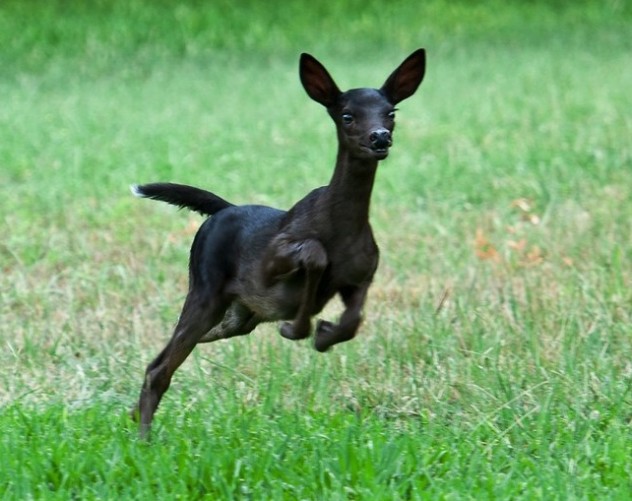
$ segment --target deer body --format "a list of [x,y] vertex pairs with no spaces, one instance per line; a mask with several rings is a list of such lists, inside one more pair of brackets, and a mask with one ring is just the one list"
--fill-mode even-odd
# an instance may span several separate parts
[[307,338],[312,331],[311,317],[319,313],[337,293],[346,307],[338,323],[320,320],[315,329],[314,344],[317,351],[326,351],[333,345],[354,338],[361,321],[361,311],[378,262],[379,253],[369,222],[370,199],[378,163],[388,155],[394,127],[394,106],[414,93],[421,82],[425,71],[425,52],[420,48],[409,56],[389,77],[380,89],[357,89],[341,92],[325,68],[312,56],[302,54],[300,64],[300,78],[309,96],[324,106],[337,127],[338,150],[334,172],[328,185],[314,190],[287,211],[257,205],[235,206],[207,191],[192,187],[165,183],[149,184],[133,188],[135,194],[195,210],[211,217],[202,224],[192,244],[189,267],[189,291],[171,340],[147,368],[138,404],[132,414],[140,419],[142,434],[148,431],[160,399],[169,386],[173,374],[197,344],[249,333],[261,322],[284,320],[279,330],[283,337],[295,340]]

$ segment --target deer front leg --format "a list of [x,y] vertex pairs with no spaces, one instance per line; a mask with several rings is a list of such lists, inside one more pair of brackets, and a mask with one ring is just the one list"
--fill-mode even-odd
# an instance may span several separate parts
[[343,302],[346,307],[341,316],[338,325],[324,320],[320,320],[317,325],[315,339],[315,347],[317,351],[322,352],[326,351],[335,344],[353,339],[359,327],[362,320],[361,312],[365,302],[370,282],[368,282],[360,286],[343,288],[340,292]]
[[286,322],[281,325],[280,332],[283,337],[293,340],[300,340],[309,336],[311,329],[311,317],[314,307],[318,286],[323,273],[328,263],[326,251],[320,242],[314,239],[308,239],[293,241],[286,237],[281,237],[274,242],[270,252],[264,262],[264,278],[269,285],[286,278],[303,270],[305,274],[305,280],[298,310],[296,316],[292,322]]

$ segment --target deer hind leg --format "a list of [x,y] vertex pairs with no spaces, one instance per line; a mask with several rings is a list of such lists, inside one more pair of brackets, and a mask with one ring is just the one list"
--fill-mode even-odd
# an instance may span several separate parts
[[268,284],[272,284],[281,280],[286,279],[301,271],[305,273],[305,280],[297,314],[292,322],[284,322],[280,328],[281,335],[287,339],[298,340],[308,337],[311,330],[311,316],[314,310],[316,296],[321,277],[328,263],[326,250],[320,242],[314,239],[308,239],[297,241],[290,240],[287,236],[283,236],[271,245],[271,253],[264,262],[264,273]]
[[315,342],[315,347],[317,351],[324,352],[337,343],[348,341],[354,338],[362,320],[361,312],[366,299],[367,292],[370,284],[367,283],[361,286],[344,288],[340,292],[345,308],[341,316],[338,324],[322,320],[319,321],[316,329]]
[[208,331],[221,320],[227,307],[226,303],[219,295],[199,294],[191,290],[185,301],[181,315],[172,337],[165,347],[160,353],[147,367],[137,407],[132,412],[134,418],[139,419],[141,436],[145,436],[149,432],[153,417],[163,395],[169,388],[172,376],[189,355],[195,346]]
[[216,325],[198,341],[201,343],[206,343],[215,341],[221,339],[225,339],[237,336],[246,335],[253,331],[259,323],[263,320],[241,303],[233,301],[227,310],[221,322]]

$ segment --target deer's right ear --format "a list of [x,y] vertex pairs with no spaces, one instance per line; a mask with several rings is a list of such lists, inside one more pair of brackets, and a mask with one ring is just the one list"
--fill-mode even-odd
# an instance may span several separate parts
[[332,107],[336,102],[341,93],[333,79],[323,65],[311,55],[304,53],[300,56],[299,72],[301,81],[308,95],[317,102],[328,108]]

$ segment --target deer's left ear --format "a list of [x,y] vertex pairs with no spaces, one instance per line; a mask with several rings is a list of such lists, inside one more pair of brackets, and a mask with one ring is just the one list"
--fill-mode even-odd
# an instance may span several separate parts
[[425,72],[425,49],[418,49],[406,58],[393,72],[387,79],[381,90],[390,102],[394,105],[414,94],[423,79]]

